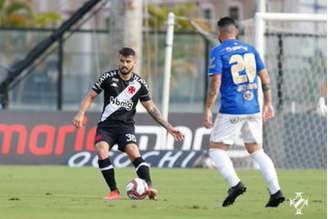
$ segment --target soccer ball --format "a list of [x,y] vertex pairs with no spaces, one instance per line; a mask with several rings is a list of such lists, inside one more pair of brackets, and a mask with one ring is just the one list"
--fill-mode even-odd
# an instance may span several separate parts
[[148,186],[146,182],[142,179],[138,178],[134,178],[136,179],[131,180],[127,185],[126,189],[127,195],[130,199],[135,200],[140,200],[144,199],[147,195]]

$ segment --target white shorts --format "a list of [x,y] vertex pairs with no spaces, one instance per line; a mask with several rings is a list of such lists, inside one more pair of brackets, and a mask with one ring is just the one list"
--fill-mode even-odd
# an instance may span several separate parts
[[231,145],[236,142],[237,139],[242,139],[244,143],[253,143],[262,144],[262,118],[260,113],[255,114],[239,115],[223,114],[219,113],[216,119],[210,135],[210,142],[217,143],[221,143]]

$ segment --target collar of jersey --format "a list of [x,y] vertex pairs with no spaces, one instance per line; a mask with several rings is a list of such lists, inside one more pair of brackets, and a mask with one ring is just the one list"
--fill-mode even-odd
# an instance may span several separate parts
[[235,42],[239,42],[239,40],[235,39],[225,39],[223,42],[224,44],[227,43],[229,44]]
[[135,73],[133,71],[132,76],[129,80],[124,80],[124,79],[120,77],[119,72],[117,75],[120,80],[126,82],[130,82],[134,80]]

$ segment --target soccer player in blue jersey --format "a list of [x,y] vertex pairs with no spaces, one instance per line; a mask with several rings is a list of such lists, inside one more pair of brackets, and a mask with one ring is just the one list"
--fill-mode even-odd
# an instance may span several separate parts
[[[276,171],[273,163],[270,157],[263,151],[262,144],[262,120],[268,120],[274,116],[274,112],[271,100],[270,78],[264,64],[261,59],[257,51],[252,46],[235,39],[239,32],[233,18],[225,17],[218,21],[218,26],[219,30],[218,39],[222,43],[211,50],[210,57],[209,75],[211,80],[207,96],[207,101],[204,116],[204,126],[207,128],[212,128],[210,139],[210,144],[209,155],[214,162],[218,171],[230,185],[227,196],[222,205],[225,207],[233,204],[236,198],[245,192],[246,188],[240,180],[235,171],[232,162],[227,153],[228,148],[233,142],[236,135],[240,135],[244,142],[246,149],[254,161],[258,164],[267,184],[270,193],[270,197],[266,207],[276,207],[285,200],[280,188]],[[221,102],[220,109],[214,124],[212,124],[212,114],[211,109],[215,102],[219,92],[220,90],[220,98]],[[264,94],[264,103],[262,115],[261,116],[258,94],[257,76],[260,77]]]

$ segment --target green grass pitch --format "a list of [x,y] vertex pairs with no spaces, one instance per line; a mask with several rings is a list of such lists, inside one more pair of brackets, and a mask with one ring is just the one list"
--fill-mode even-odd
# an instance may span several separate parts
[[200,219],[220,218],[231,219],[282,219],[286,218],[317,219],[326,218],[327,213],[326,204],[326,171],[320,170],[278,170],[281,185],[286,197],[291,199],[295,197],[295,192],[304,192],[304,198],[309,199],[309,205],[302,210],[303,215],[295,215],[295,209],[289,205],[289,201],[284,202],[281,207],[274,209],[264,208],[268,196],[264,181],[258,170],[239,170],[238,173],[244,183],[248,187],[247,192],[236,201],[234,205],[228,208],[222,208],[221,203],[226,195],[227,185],[223,179],[215,170],[199,169],[151,169],[155,187],[159,190],[159,201],[153,201],[148,200],[138,201],[128,200],[125,194],[125,186],[128,181],[136,176],[133,168],[116,169],[116,176],[118,184],[123,195],[123,200],[112,202],[107,202],[102,199],[107,192],[106,187],[98,170],[94,168],[73,168],[54,166],[2,166],[0,168],[0,219],[70,219],[74,218],[83,219],[103,218],[124,219],[191,219],[195,218]]

